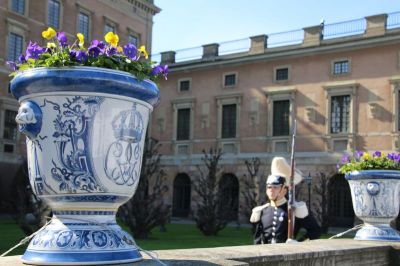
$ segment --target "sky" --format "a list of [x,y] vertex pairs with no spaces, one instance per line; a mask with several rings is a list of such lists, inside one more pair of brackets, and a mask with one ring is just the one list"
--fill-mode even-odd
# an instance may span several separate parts
[[173,51],[200,46],[205,44],[218,43],[246,38],[253,36],[301,29],[305,27],[319,25],[322,19],[328,24],[362,18],[367,16],[385,13],[391,13],[400,11],[400,0],[278,0],[154,0],[155,5],[163,10],[154,16],[152,54],[156,54],[166,51]]

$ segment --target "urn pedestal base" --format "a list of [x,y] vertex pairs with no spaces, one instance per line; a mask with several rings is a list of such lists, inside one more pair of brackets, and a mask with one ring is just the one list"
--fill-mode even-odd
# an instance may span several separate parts
[[384,241],[400,241],[400,233],[394,229],[389,226],[384,224],[378,225],[365,224],[360,230],[358,230],[354,239],[357,240],[363,240]]
[[26,251],[22,257],[23,263],[38,265],[93,265],[108,264],[127,263],[142,260],[142,257],[132,237],[117,224],[115,218],[115,212],[109,211],[57,211],[53,217],[50,223],[37,234],[31,241]]

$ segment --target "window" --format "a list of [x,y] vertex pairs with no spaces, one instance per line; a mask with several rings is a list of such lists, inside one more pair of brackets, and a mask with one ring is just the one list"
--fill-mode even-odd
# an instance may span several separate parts
[[55,0],[49,0],[48,3],[48,25],[55,28],[55,29],[59,29],[60,27],[60,2]]
[[171,102],[173,107],[173,126],[172,124],[173,132],[173,147],[175,155],[186,155],[191,154],[193,142],[192,144],[194,121],[194,113],[195,101],[196,101],[194,97],[188,97],[186,98],[179,98],[175,99]]
[[17,13],[24,15],[25,13],[25,0],[12,0],[11,6],[11,10]]
[[349,62],[349,60],[340,60],[342,61],[337,61],[333,62],[333,72],[332,70],[333,75],[339,75],[349,73],[350,69]]
[[133,35],[129,35],[128,38],[128,43],[130,43],[136,46],[137,48],[138,44],[138,39],[137,37]]
[[281,81],[288,80],[289,78],[289,69],[287,68],[279,68],[281,69],[276,69],[276,81]]
[[349,130],[350,107],[350,95],[345,95],[341,96],[333,96],[331,99],[331,133],[347,133]]
[[236,111],[237,107],[236,104],[231,104],[227,105],[223,105],[222,110],[222,128],[221,137],[224,138],[236,138]]
[[82,12],[79,12],[78,17],[78,32],[83,34],[87,39],[89,35],[89,16],[86,14]]
[[289,135],[289,130],[290,108],[290,101],[288,100],[281,100],[277,101],[273,101],[273,136],[285,136]]
[[181,92],[185,92],[190,90],[190,80],[180,80],[179,83],[179,91]]
[[13,140],[14,142],[17,138],[17,124],[15,120],[17,113],[16,111],[6,110],[5,111],[5,116],[4,127],[3,138],[9,140]]
[[104,30],[104,34],[108,34],[106,33],[111,32],[115,33],[115,26],[111,24],[107,23],[108,24],[105,24]]
[[190,113],[191,109],[189,108],[185,108],[183,109],[178,109],[177,126],[177,140],[189,140],[190,138]]
[[326,145],[327,150],[335,152],[341,152],[344,150],[351,150],[355,149],[355,142],[356,138],[354,132],[356,117],[356,106],[355,106],[357,95],[357,90],[359,86],[359,83],[352,81],[338,81],[334,82],[330,82],[323,86],[326,92],[327,103],[326,108],[327,123],[326,124]]
[[9,35],[8,42],[8,53],[7,57],[9,61],[16,61],[18,58],[21,53],[22,55],[23,37],[17,34],[11,32]]
[[228,87],[235,86],[236,84],[236,74],[227,74],[225,75],[224,76],[224,87]]

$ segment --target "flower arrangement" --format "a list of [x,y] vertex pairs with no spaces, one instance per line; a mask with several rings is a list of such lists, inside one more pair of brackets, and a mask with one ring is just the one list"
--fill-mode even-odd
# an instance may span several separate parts
[[366,152],[358,151],[353,154],[344,154],[341,159],[341,163],[337,165],[340,173],[345,174],[355,171],[368,170],[374,170],[378,169],[383,170],[400,170],[400,153],[390,153],[386,155],[383,151],[376,151],[371,155]]
[[155,62],[148,60],[148,54],[144,46],[138,48],[134,45],[130,43],[122,47],[119,44],[119,36],[109,31],[104,37],[105,41],[93,40],[88,48],[85,47],[85,36],[78,32],[77,38],[72,45],[68,45],[68,41],[64,32],[56,32],[53,28],[49,27],[48,29],[42,32],[42,37],[48,41],[46,47],[41,47],[38,43],[30,41],[24,54],[19,55],[18,62],[9,61],[5,62],[14,70],[9,76],[14,76],[28,69],[42,67],[58,67],[81,66],[88,66],[113,69],[128,72],[134,75],[138,80],[149,79],[156,82],[160,76],[167,78],[168,70],[168,65],[155,65]]

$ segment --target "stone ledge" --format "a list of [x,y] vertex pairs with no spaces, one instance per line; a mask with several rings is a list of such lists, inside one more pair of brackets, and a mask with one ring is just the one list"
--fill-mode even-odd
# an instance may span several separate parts
[[[192,249],[166,250],[156,251],[160,260],[169,265],[183,265],[187,266],[194,265],[208,266],[215,265],[233,266],[256,265],[277,265],[281,266],[298,265],[358,265],[363,266],[374,265],[397,265],[400,260],[400,242],[359,241],[348,239],[337,239],[335,240],[318,240],[293,244],[258,245]],[[8,266],[12,265],[19,266],[24,265],[20,260],[20,256],[9,256],[11,257],[0,258],[0,266]],[[140,262],[128,264],[119,264],[122,266],[134,265],[135,266],[155,266],[160,264],[155,261],[150,259],[146,254],[142,253],[145,259]]]

